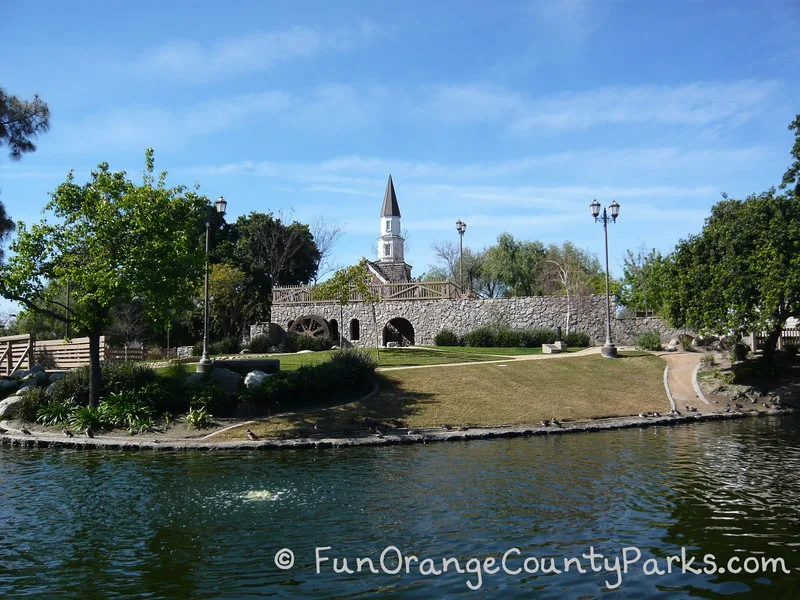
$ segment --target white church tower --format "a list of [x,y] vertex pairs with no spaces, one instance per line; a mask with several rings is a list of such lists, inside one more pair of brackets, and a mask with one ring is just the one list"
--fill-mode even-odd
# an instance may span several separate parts
[[407,265],[404,258],[404,239],[401,234],[400,221],[401,216],[392,178],[390,173],[382,206],[380,221],[380,229],[381,235],[378,241],[378,259],[376,263],[371,263],[375,275],[385,283],[406,282],[410,281],[411,266]]

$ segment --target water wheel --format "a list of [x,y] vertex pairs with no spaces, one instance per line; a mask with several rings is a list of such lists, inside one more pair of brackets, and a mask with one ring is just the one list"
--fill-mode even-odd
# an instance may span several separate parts
[[327,321],[319,315],[304,315],[295,320],[289,329],[290,332],[317,337],[321,337],[330,336],[330,330]]

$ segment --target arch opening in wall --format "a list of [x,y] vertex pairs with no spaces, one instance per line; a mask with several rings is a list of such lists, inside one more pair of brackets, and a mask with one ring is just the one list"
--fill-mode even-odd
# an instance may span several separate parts
[[288,320],[286,328],[286,331],[292,330],[291,329],[294,323],[294,320]]
[[328,323],[330,331],[330,336],[334,343],[338,343],[339,338],[339,334],[338,323],[336,319],[329,319]]
[[391,342],[395,342],[399,346],[413,346],[415,343],[414,339],[415,335],[413,325],[406,319],[401,317],[397,317],[390,320],[383,329],[383,345],[386,346]]
[[350,321],[349,332],[349,337],[351,341],[358,341],[360,338],[360,323],[358,319],[353,319]]

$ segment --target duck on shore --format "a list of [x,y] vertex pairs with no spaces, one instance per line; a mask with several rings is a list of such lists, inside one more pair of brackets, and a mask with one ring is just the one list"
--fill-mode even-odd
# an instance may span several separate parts
[[247,429],[246,432],[247,437],[252,441],[258,441],[259,437],[253,432],[249,429]]

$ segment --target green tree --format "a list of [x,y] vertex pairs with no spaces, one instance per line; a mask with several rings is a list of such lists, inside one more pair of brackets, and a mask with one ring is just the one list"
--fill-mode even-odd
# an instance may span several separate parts
[[795,138],[791,153],[794,160],[783,176],[780,187],[784,189],[790,186],[794,185],[794,196],[800,196],[800,114],[798,114],[792,122],[788,126],[789,130],[794,130]]
[[[36,147],[30,139],[42,132],[46,132],[49,128],[49,109],[46,103],[36,94],[30,101],[8,94],[4,89],[0,88],[0,148],[4,145],[9,148],[9,154],[13,161],[21,159],[23,153],[35,151]],[[0,245],[14,229],[14,223],[7,215],[4,205],[0,202]],[[0,247],[0,262],[4,255],[2,247]]]
[[122,300],[135,300],[157,326],[168,323],[171,312],[189,304],[202,271],[203,253],[196,241],[205,216],[208,200],[183,187],[166,188],[166,172],[155,181],[153,150],[147,149],[143,184],[133,184],[123,172],[111,172],[107,163],[102,163],[91,175],[91,180],[82,187],[73,182],[73,173],[55,191],[45,209],[57,222],[51,223],[46,218],[29,228],[21,223],[12,247],[14,255],[0,271],[0,292],[7,299],[19,302],[28,309],[62,321],[66,317],[50,292],[49,282],[70,282],[73,290],[70,315],[77,329],[84,329],[90,338],[90,404],[97,405],[100,392],[100,335],[112,318],[112,310]]
[[343,315],[344,306],[348,305],[354,296],[370,304],[376,336],[376,350],[379,354],[379,345],[377,321],[375,305],[379,300],[377,294],[370,288],[371,278],[367,265],[367,259],[363,258],[357,265],[335,271],[333,276],[324,282],[315,286],[312,291],[312,297],[316,300],[324,300],[335,301],[340,307],[340,334],[339,345],[342,346],[343,336],[342,332],[344,328]]
[[487,249],[483,269],[486,276],[499,283],[500,295],[515,296],[534,296],[543,294],[543,278],[546,262],[546,250],[543,244],[537,241],[524,241],[516,240],[511,234],[503,233],[497,238],[497,244]]
[[624,260],[623,275],[620,291],[620,299],[623,305],[635,310],[650,311],[661,313],[669,283],[668,279],[667,260],[655,249],[648,251],[642,248],[635,253],[629,249]]
[[673,325],[690,327],[699,331],[743,334],[754,331],[768,331],[764,349],[764,360],[771,362],[777,342],[787,318],[800,316],[800,197],[793,193],[778,195],[771,190],[742,200],[724,200],[715,205],[700,234],[681,241],[668,261],[669,282],[664,311]]

